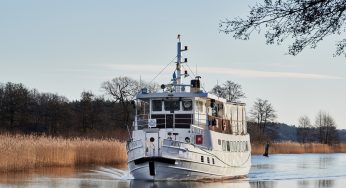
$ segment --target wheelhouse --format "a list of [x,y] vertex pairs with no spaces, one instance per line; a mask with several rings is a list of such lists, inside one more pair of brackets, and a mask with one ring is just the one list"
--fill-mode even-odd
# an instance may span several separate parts
[[135,129],[151,128],[168,129],[177,129],[175,128],[189,129],[193,126],[222,133],[239,135],[240,134],[247,134],[246,130],[245,111],[245,103],[239,103],[227,102],[225,99],[217,97],[214,95],[202,92],[196,93],[186,92],[174,93],[164,92],[162,93],[142,93],[137,96],[137,112],[135,122]]

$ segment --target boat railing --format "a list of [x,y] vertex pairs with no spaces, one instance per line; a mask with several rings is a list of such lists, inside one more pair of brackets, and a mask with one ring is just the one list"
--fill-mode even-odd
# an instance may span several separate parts
[[[154,114],[152,119],[156,119],[156,127],[159,128],[190,128],[190,125],[193,124],[193,114]],[[148,114],[140,114],[142,115],[137,115],[136,118],[134,126],[136,126],[136,124],[139,130],[147,128],[149,128],[149,119],[150,119]]]
[[206,149],[210,150],[208,149],[210,148],[203,146],[205,145],[199,145],[191,143],[179,141],[168,139],[164,139],[163,142],[163,146],[170,147],[185,149],[189,146],[187,145],[192,145],[192,146],[201,148]]
[[206,113],[196,112],[194,114],[195,118],[196,122],[195,120],[195,125],[201,126],[205,126],[207,121],[207,115]]
[[136,116],[136,118],[135,122],[137,125],[138,129],[142,129],[150,127],[148,125],[148,123],[149,115],[147,114],[140,114]]
[[176,147],[178,148],[182,146],[184,143],[182,143],[182,142],[169,139],[164,139],[163,142],[163,146]]
[[127,150],[130,151],[138,148],[142,148],[143,146],[142,140],[136,140],[134,141],[128,142],[127,145]]

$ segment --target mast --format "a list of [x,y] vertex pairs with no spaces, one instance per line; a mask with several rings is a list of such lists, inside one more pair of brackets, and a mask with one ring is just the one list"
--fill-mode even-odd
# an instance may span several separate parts
[[181,63],[187,63],[187,58],[184,59],[184,62],[181,62],[181,53],[182,51],[186,51],[188,48],[186,45],[183,50],[182,48],[181,50],[180,34],[178,34],[177,39],[178,37],[177,48],[177,60],[176,65],[177,77],[175,81],[176,88],[176,92],[180,92],[181,90],[181,75],[182,77],[181,70]]

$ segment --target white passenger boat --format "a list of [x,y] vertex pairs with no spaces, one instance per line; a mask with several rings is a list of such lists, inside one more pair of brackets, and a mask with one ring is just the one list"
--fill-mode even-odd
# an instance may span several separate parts
[[180,36],[177,45],[177,56],[176,69],[170,84],[162,84],[160,92],[150,93],[144,88],[136,95],[136,115],[131,134],[131,140],[127,143],[128,161],[128,169],[135,179],[152,180],[168,180],[172,179],[179,180],[218,179],[238,178],[246,176],[249,172],[251,164],[251,150],[250,139],[246,125],[245,104],[241,103],[229,102],[225,99],[201,90],[200,77],[191,80],[190,84],[182,84],[182,78],[188,76],[187,72],[181,70],[182,63],[187,63],[181,61],[181,52],[187,50],[186,46],[182,50]]

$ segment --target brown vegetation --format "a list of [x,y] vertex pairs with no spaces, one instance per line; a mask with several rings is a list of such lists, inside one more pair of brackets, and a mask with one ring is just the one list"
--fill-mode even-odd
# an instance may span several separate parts
[[75,138],[69,139],[48,137],[44,136],[34,136],[12,135],[4,134],[0,136],[0,171],[5,171],[24,170],[32,168],[43,167],[81,166],[86,165],[114,165],[126,163],[127,157],[125,146],[125,144],[114,139],[93,139]]
[[[30,136],[18,135],[0,134],[0,172],[16,171],[25,170],[42,167],[70,167],[92,165],[122,165],[126,164],[127,158],[125,143],[119,141],[114,139],[97,139],[75,138],[65,139],[67,138],[57,138],[44,136],[40,136],[28,135]],[[342,144],[330,146],[330,145],[315,143],[308,143],[302,144],[294,142],[280,142],[270,144],[269,153],[272,154],[289,154],[312,153],[338,153],[342,152],[346,153],[346,144]],[[264,150],[264,144],[252,144],[252,155],[263,154]]]
[[[329,145],[325,144],[315,143],[307,143],[303,144],[295,142],[276,142],[278,143],[274,143],[270,144],[269,153],[270,154],[291,154],[312,153],[345,153],[346,151],[346,144]],[[264,152],[264,144],[252,144],[252,154],[256,155],[265,153]]]

